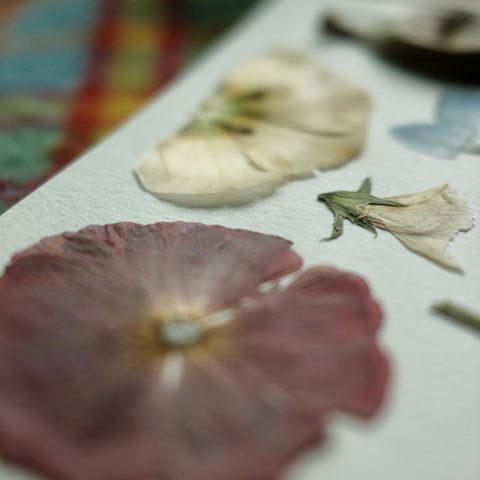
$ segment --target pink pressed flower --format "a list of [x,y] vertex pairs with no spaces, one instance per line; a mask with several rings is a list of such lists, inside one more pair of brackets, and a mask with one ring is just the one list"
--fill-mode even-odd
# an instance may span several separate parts
[[327,267],[312,267],[284,289],[277,286],[262,294],[260,285],[298,270],[302,262],[283,238],[216,226],[177,222],[143,226],[130,223],[87,227],[79,232],[50,237],[14,257],[0,281],[0,451],[6,458],[32,467],[57,480],[271,480],[279,474],[296,453],[322,439],[324,414],[337,408],[366,418],[374,414],[382,401],[387,377],[387,361],[374,342],[381,319],[380,307],[370,298],[367,286],[359,277]]

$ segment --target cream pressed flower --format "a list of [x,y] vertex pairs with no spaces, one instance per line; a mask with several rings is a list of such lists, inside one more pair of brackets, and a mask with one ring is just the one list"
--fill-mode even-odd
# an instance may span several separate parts
[[449,185],[445,185],[421,192],[381,199],[370,195],[371,185],[370,179],[366,179],[357,192],[342,191],[326,193],[318,195],[318,199],[326,202],[335,215],[333,231],[330,240],[342,235],[343,219],[347,218],[351,222],[376,233],[376,227],[390,232],[409,249],[442,266],[458,272],[462,272],[462,267],[457,258],[446,250],[449,242],[459,231],[468,231],[473,225],[473,214],[468,205]]
[[235,69],[227,76],[214,93],[201,104],[188,125],[175,135],[165,140],[142,158],[135,166],[135,172],[144,188],[156,196],[176,203],[194,206],[214,206],[247,202],[274,191],[277,186],[291,178],[312,175],[314,170],[337,167],[354,157],[363,147],[370,104],[367,94],[331,71],[311,56],[300,52],[280,50],[264,54]]

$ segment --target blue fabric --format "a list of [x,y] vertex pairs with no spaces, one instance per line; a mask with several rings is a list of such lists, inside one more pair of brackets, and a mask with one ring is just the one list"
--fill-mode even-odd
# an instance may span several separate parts
[[91,0],[57,0],[48,2],[40,1],[21,11],[2,34],[4,44],[4,53],[0,52],[0,90],[7,92],[69,90],[76,87],[87,64],[88,46],[84,39],[89,35],[93,21],[97,15],[98,2]]

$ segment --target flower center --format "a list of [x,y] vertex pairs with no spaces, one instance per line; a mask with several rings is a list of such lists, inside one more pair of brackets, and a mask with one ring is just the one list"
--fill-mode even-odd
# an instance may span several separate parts
[[193,116],[193,122],[198,125],[209,126],[221,123],[242,112],[243,104],[241,101],[236,101],[225,95],[220,93],[218,93],[209,97],[201,104],[199,109]]
[[185,347],[194,344],[199,341],[203,334],[202,330],[198,324],[190,319],[186,318],[175,318],[164,324],[160,327],[159,334],[159,340],[164,344],[171,347]]

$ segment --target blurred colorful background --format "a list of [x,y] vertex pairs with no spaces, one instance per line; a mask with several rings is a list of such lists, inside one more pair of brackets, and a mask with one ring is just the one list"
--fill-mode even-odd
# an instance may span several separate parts
[[0,214],[29,193],[129,116],[153,94],[157,92],[180,70],[260,0],[0,0]]

